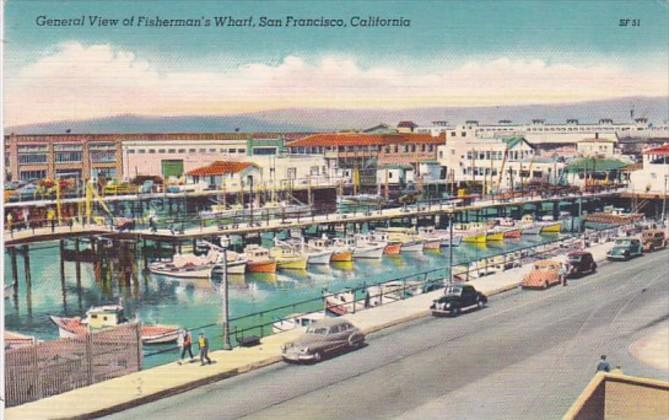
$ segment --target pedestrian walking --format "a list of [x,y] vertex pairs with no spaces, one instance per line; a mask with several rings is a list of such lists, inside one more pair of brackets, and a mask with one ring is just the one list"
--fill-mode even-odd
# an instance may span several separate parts
[[205,365],[205,359],[208,365],[212,363],[212,362],[208,355],[209,344],[208,339],[203,332],[199,332],[198,344],[200,352],[200,356],[201,366]]
[[149,224],[151,232],[157,232],[157,227],[155,222],[152,215],[151,217],[150,215],[149,220]]
[[611,368],[609,362],[606,361],[607,356],[605,355],[601,355],[599,360],[596,366],[596,371],[599,372],[601,371],[606,372],[610,372]]
[[53,208],[49,208],[47,212],[47,219],[51,227],[51,231],[54,232],[55,230],[55,210],[54,212]]
[[24,207],[22,211],[22,216],[25,228],[28,229],[30,228],[29,220],[30,216],[30,212],[28,208],[26,207]]
[[369,308],[370,306],[370,296],[369,291],[370,290],[366,289],[364,299],[364,306],[365,308]]
[[569,272],[569,264],[565,263],[562,263],[560,269],[560,279],[562,286],[567,286],[567,276]]
[[7,225],[7,229],[11,232],[9,233],[13,234],[13,216],[11,212],[8,212],[6,217]]
[[182,331],[179,338],[179,342],[181,349],[180,360],[177,362],[181,365],[185,355],[187,351],[190,357],[190,362],[194,361],[194,356],[192,352],[192,337],[189,331],[187,329]]

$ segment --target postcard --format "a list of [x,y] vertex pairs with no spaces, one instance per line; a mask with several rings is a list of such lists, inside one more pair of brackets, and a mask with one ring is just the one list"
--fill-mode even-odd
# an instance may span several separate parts
[[669,5],[662,0],[426,0],[422,1],[4,0],[2,20],[3,244],[2,412],[5,419],[107,418],[112,419],[584,419],[669,417],[669,250]]

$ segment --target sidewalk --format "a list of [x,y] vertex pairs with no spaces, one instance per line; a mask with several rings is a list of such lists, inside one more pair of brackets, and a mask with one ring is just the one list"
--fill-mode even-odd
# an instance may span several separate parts
[[659,327],[655,328],[651,333],[639,339],[630,345],[629,350],[630,354],[643,363],[658,369],[669,371],[669,330],[666,323],[662,323]]
[[[301,334],[301,329],[262,338],[262,345],[250,348],[236,348],[231,351],[216,351],[209,354],[214,364],[200,367],[200,362],[179,366],[176,362],[138,372],[9,409],[5,413],[7,419],[30,419],[83,418],[108,414],[182,392],[206,384],[234,376],[281,361],[280,346],[293,340]],[[428,316],[430,303],[442,294],[442,289],[345,316],[367,334],[406,322]],[[525,273],[530,270],[531,264],[468,282],[487,295],[491,296],[517,287]],[[613,243],[597,244],[589,249],[597,261],[604,258]],[[554,259],[565,258],[561,256]]]

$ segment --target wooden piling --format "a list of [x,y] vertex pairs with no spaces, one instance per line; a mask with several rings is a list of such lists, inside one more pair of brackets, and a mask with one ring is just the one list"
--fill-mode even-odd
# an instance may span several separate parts
[[25,277],[25,281],[27,290],[31,289],[31,279],[30,262],[29,245],[24,245],[23,248],[24,263]]
[[12,280],[14,288],[14,293],[17,294],[18,292],[18,278],[17,259],[17,255],[16,248],[15,247],[11,247],[9,248],[11,259]]

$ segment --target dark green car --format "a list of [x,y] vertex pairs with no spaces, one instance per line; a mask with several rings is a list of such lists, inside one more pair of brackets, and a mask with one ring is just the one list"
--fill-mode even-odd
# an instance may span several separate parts
[[621,238],[616,240],[614,246],[607,254],[607,260],[627,260],[639,256],[641,256],[643,252],[643,248],[640,240],[633,238]]

